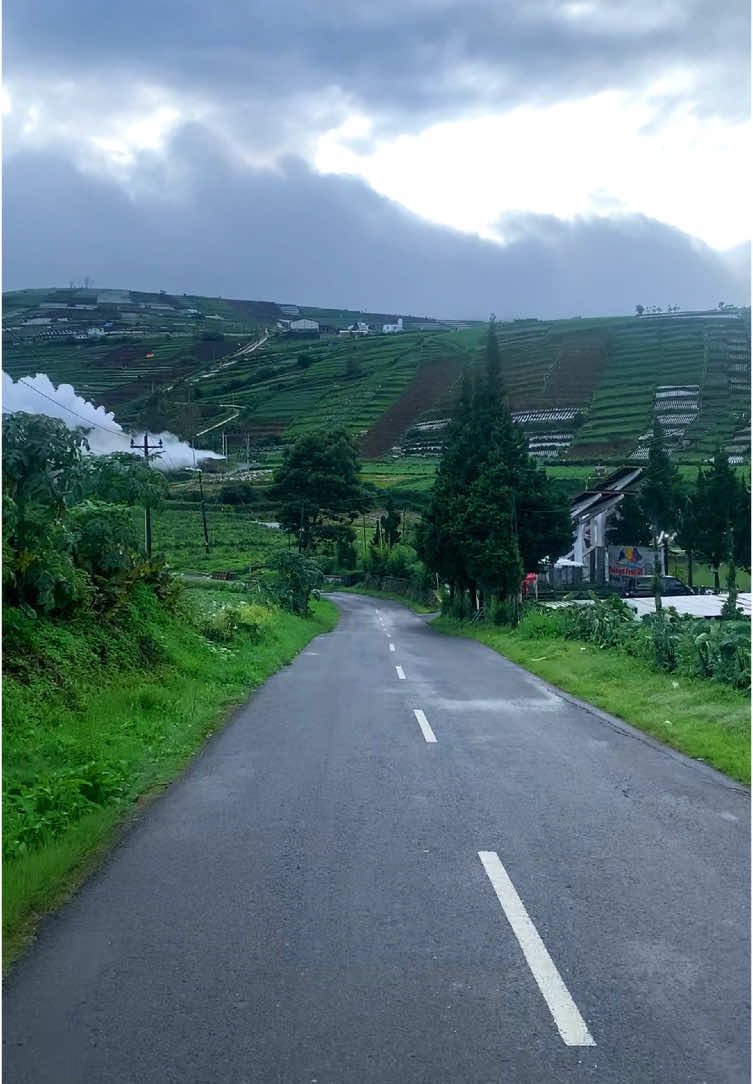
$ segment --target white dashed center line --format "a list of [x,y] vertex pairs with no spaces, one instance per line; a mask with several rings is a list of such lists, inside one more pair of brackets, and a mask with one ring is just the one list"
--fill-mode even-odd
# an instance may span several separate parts
[[398,665],[399,666],[396,666],[397,675],[399,679],[405,680],[405,674],[402,667]]
[[424,737],[427,743],[436,743],[437,739],[424,713],[421,709],[414,709],[414,714]]
[[520,947],[551,1013],[557,1028],[565,1044],[569,1046],[596,1046],[595,1042],[517,892],[496,852],[482,851],[478,854]]

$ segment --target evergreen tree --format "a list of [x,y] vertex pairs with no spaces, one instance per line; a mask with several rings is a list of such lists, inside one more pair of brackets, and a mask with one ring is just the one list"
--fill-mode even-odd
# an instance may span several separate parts
[[738,566],[750,571],[751,567],[751,491],[743,477],[739,477],[733,513],[732,525],[734,530],[734,549],[733,553],[735,562]]
[[496,318],[493,313],[490,318],[485,345],[486,365],[486,374],[489,393],[494,397],[502,394],[501,364],[498,340],[496,334]]
[[275,494],[280,503],[279,520],[283,528],[299,536],[299,550],[308,550],[327,534],[328,523],[351,523],[357,514],[368,507],[368,498],[359,477],[358,451],[354,440],[344,429],[328,432],[317,432],[303,436],[285,454],[282,464],[275,477]]
[[650,525],[641,507],[640,501],[637,495],[630,493],[626,493],[619,505],[607,531],[607,542],[611,545],[650,545],[652,538]]
[[417,532],[417,547],[425,563],[450,584],[451,599],[468,594],[474,607],[488,597],[516,606],[523,569],[535,569],[542,557],[563,551],[571,539],[571,527],[567,507],[561,504],[544,471],[529,457],[525,437],[513,423],[503,397],[498,346],[492,318],[487,332],[484,369],[472,394],[466,374],[457,409],[448,431],[430,503]]
[[651,528],[652,536],[656,539],[663,532],[668,533],[676,527],[677,523],[681,489],[679,474],[676,466],[672,463],[664,442],[663,431],[658,421],[655,417],[652,437],[649,448],[649,456],[640,491],[640,507]]
[[387,546],[391,549],[393,545],[397,544],[400,539],[400,514],[396,508],[394,495],[388,490],[384,500],[384,514],[380,519],[382,535]]
[[679,505],[676,541],[686,552],[688,560],[688,585],[693,588],[693,561],[699,547],[701,524],[703,515],[702,492],[702,473],[699,467],[698,476],[694,485],[683,493]]
[[698,485],[699,515],[698,549],[711,565],[714,572],[714,590],[718,593],[720,588],[719,567],[729,557],[731,529],[740,516],[739,506],[744,503],[745,498],[735,473],[722,449],[717,444],[710,472],[699,471]]

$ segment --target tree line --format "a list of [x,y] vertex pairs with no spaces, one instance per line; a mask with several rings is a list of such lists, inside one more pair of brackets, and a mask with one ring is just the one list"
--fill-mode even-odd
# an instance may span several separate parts
[[751,491],[743,476],[735,472],[721,446],[717,445],[709,465],[698,467],[694,482],[683,481],[666,448],[661,427],[655,419],[647,464],[638,491],[625,495],[608,533],[608,541],[618,544],[657,544],[661,538],[666,547],[671,537],[687,553],[689,586],[693,587],[693,561],[701,560],[709,564],[713,570],[715,592],[720,590],[720,567],[727,562],[734,591],[736,566],[751,570]]

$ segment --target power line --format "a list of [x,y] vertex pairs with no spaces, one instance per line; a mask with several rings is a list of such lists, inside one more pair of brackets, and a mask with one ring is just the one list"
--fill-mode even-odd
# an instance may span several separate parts
[[[22,377],[16,382],[22,384],[69,413],[87,423],[88,428],[97,428],[111,434],[126,438],[128,434],[121,429],[115,430],[86,418],[71,408],[61,403],[57,400],[43,392],[38,388],[31,384],[27,383]],[[177,470],[169,455],[165,449],[165,455],[173,470]],[[3,414],[9,414],[14,412],[4,410]]]

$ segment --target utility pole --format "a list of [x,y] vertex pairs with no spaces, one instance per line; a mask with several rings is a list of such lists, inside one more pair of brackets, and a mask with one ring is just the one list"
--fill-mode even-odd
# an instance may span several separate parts
[[[151,512],[149,504],[145,503],[145,544],[147,559],[151,561],[152,549]],[[143,451],[147,464],[149,461],[149,457],[150,451],[163,447],[161,438],[157,444],[150,445],[148,442],[148,433],[144,432],[143,446],[139,445],[131,438],[130,443],[131,448],[138,448]]]
[[203,487],[203,472],[201,467],[191,467],[186,469],[199,474],[200,504],[202,520],[206,555],[210,554],[210,546],[206,513],[205,501]]
[[207,555],[210,553],[210,547],[206,514],[205,502],[203,488],[203,483],[202,479],[203,473],[202,469],[198,468],[199,477],[200,499],[203,528],[205,543],[205,547]]

